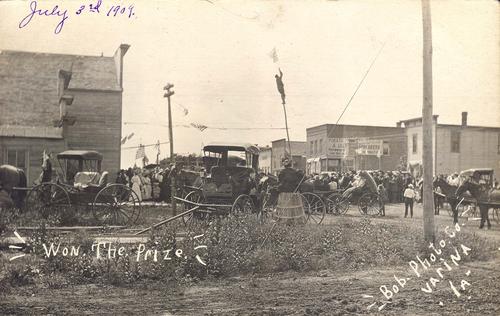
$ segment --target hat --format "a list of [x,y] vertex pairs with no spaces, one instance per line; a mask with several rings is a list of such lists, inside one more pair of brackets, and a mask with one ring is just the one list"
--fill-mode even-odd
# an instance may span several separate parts
[[408,187],[409,188],[413,189],[414,188],[413,184],[409,184]]

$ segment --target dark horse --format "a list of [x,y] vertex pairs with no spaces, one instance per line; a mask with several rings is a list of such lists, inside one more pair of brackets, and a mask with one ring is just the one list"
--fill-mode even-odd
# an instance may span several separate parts
[[483,228],[486,221],[489,229],[491,225],[488,214],[489,209],[493,207],[498,207],[500,204],[500,190],[496,189],[490,189],[484,186],[474,182],[470,180],[465,180],[457,190],[456,193],[458,196],[462,196],[467,190],[472,196],[476,200],[480,210],[481,218],[480,224],[479,228]]
[[458,212],[457,205],[459,201],[459,200],[457,196],[457,187],[452,185],[448,184],[448,182],[441,178],[439,178],[434,181],[433,186],[435,190],[438,186],[442,189],[442,194],[445,195],[445,202],[449,203],[451,208],[453,212],[453,217],[454,223],[458,223]]
[[[0,191],[6,192],[8,196],[12,199],[12,201],[17,208],[22,208],[23,203],[26,195],[26,190],[14,190],[13,187],[26,188],[27,186],[27,179],[25,173],[22,169],[9,165],[0,165]],[[7,207],[9,203],[7,200],[3,202]]]

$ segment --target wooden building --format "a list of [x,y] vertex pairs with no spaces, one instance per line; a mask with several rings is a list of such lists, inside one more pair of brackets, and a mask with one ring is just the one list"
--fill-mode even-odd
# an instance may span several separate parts
[[58,167],[54,154],[67,149],[96,150],[103,154],[102,169],[109,171],[112,175],[120,169],[120,148],[122,113],[123,69],[123,59],[130,45],[121,44],[112,57],[100,56],[89,56],[13,51],[1,51],[0,56],[0,163],[14,165],[24,169],[28,176],[28,185],[32,185],[33,181],[38,178],[41,171],[42,154],[44,150],[53,153],[53,166]]
[[[494,168],[496,179],[500,179],[500,127],[471,126],[467,124],[468,112],[462,112],[462,119],[460,125],[446,124],[438,124],[438,115],[434,115],[433,124],[433,153],[434,175],[449,174],[472,168]],[[417,176],[422,173],[422,118],[415,118],[397,122],[398,126],[404,127],[407,139],[408,162],[410,171]]]

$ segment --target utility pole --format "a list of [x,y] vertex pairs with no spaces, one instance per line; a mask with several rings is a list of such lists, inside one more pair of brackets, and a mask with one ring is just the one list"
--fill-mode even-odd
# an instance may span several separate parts
[[[175,86],[172,84],[168,83],[163,89],[167,91],[164,95],[168,101],[168,116],[169,132],[170,154],[171,161],[175,167],[175,159],[173,143],[173,128],[172,121],[171,106],[171,102],[170,98],[175,92],[170,90]],[[171,204],[172,208],[173,216],[177,215],[176,208],[176,202],[175,198],[176,192],[176,174],[177,170],[171,170],[170,175],[171,173]]]
[[421,0],[422,8],[423,32],[423,97],[422,120],[423,144],[423,153],[422,157],[423,163],[423,219],[424,237],[427,242],[435,242],[434,206],[433,189],[433,129],[433,98],[432,65],[432,38],[431,15],[429,0]]

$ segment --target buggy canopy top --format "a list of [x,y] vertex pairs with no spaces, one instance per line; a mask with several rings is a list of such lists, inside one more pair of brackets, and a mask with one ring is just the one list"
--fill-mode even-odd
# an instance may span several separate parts
[[477,172],[478,173],[481,175],[486,174],[491,174],[493,173],[493,169],[489,168],[473,168],[475,169],[470,169],[462,171],[460,174],[462,176],[473,176],[473,174]]
[[80,150],[68,150],[57,154],[57,159],[67,159],[88,160],[95,160],[102,161],[103,157],[100,153],[96,151]]
[[255,155],[259,155],[260,151],[258,147],[249,143],[211,143],[205,146],[204,146],[203,150],[205,151],[217,153],[221,153],[229,151],[237,151],[248,152]]

